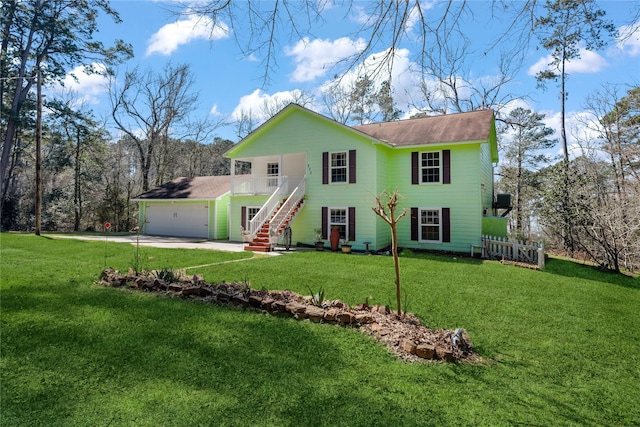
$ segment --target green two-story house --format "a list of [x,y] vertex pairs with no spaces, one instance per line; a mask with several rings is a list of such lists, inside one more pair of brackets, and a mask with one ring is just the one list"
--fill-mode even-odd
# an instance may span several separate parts
[[[400,208],[409,212],[398,224],[398,245],[405,248],[465,252],[480,244],[482,234],[506,236],[506,218],[494,216],[493,167],[498,161],[494,112],[486,110],[349,127],[295,104],[290,104],[229,150],[225,156],[231,159],[229,226],[229,240],[245,240],[251,250],[269,250],[285,227],[290,226],[294,242],[313,243],[318,233],[325,240],[334,228],[357,250],[379,250],[391,245],[390,227],[372,212],[376,196],[386,190],[390,192],[397,188],[400,195]],[[250,163],[251,174],[235,175],[237,161]]]

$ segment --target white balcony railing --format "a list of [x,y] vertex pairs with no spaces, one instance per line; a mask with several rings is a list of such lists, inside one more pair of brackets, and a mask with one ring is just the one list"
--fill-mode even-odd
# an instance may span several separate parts
[[231,176],[231,195],[250,195],[271,194],[279,187],[286,187],[281,189],[282,192],[287,193],[289,188],[286,188],[287,176],[273,177],[245,176]]

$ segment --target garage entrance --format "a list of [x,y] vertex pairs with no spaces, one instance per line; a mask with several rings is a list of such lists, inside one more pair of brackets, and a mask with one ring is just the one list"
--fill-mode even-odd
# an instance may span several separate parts
[[146,234],[162,236],[195,237],[208,238],[209,234],[209,211],[207,202],[199,203],[147,203],[146,208]]

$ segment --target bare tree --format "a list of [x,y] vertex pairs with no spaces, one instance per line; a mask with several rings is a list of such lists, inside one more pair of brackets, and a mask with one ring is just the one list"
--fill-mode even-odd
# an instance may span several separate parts
[[339,123],[346,124],[350,121],[352,110],[352,106],[350,100],[350,94],[353,90],[353,88],[347,86],[337,78],[332,81],[323,87],[322,96],[322,103],[331,118]]
[[[148,191],[150,174],[156,151],[165,148],[174,129],[183,124],[188,116],[197,106],[198,95],[190,90],[194,79],[188,65],[175,66],[168,64],[161,72],[143,71],[138,68],[126,73],[122,86],[118,87],[114,79],[110,89],[110,98],[112,105],[112,116],[119,130],[125,133],[136,148],[142,180],[142,191]],[[155,160],[162,162],[166,161],[166,156]]]
[[304,107],[312,106],[313,102],[313,96],[309,93],[303,90],[296,89],[287,93],[285,96],[274,96],[268,99],[265,99],[261,108],[262,116],[267,120],[274,116],[289,104],[294,103]]
[[397,222],[407,214],[406,207],[400,214],[396,216],[396,210],[398,206],[398,189],[396,188],[393,193],[385,191],[376,197],[375,204],[372,208],[373,212],[387,223],[391,227],[392,241],[392,253],[394,261],[395,274],[396,278],[395,283],[397,303],[397,312],[398,316],[402,316],[401,299],[401,291],[400,274],[399,259],[397,239]]
[[[471,7],[473,2],[446,0],[434,3],[425,3],[419,0],[398,1],[394,0],[381,0],[370,2],[361,2],[354,0],[345,0],[338,2],[346,11],[346,15],[357,14],[361,25],[353,37],[364,39],[364,47],[353,55],[338,62],[348,70],[352,69],[364,59],[374,53],[384,51],[377,59],[375,70],[370,70],[370,77],[374,77],[379,73],[389,73],[393,66],[396,52],[405,42],[416,43],[418,53],[415,59],[422,73],[429,67],[431,51],[435,50],[443,54],[442,46],[446,45],[451,36],[460,34],[460,24],[466,16],[472,14]],[[235,38],[237,44],[244,54],[263,58],[263,83],[269,83],[269,77],[277,66],[274,53],[283,41],[279,33],[283,27],[289,29],[286,39],[296,38],[300,39],[313,33],[313,24],[324,21],[323,14],[333,2],[305,0],[297,2],[280,1],[264,2],[217,0],[209,0],[204,2],[187,2],[179,13],[209,16],[214,27],[223,23],[229,27]],[[492,15],[506,30],[485,49],[484,54],[500,45],[506,37],[515,42],[509,57],[514,58],[523,54],[531,36],[536,0],[519,1],[493,0],[490,4]],[[447,62],[443,56],[441,63]],[[432,11],[437,7],[438,13]]]

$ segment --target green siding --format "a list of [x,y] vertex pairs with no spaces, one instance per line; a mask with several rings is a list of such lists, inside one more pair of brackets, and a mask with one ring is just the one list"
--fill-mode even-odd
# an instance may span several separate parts
[[[468,252],[471,244],[480,240],[482,211],[480,199],[480,168],[479,163],[480,149],[478,144],[468,145],[457,144],[455,145],[431,146],[427,148],[410,148],[399,150],[394,152],[390,162],[389,172],[390,180],[396,182],[401,196],[400,207],[408,210],[412,207],[435,208],[449,207],[451,211],[451,242],[447,243],[430,244],[410,240],[411,220],[409,215],[399,223],[398,236],[400,246],[421,249]],[[451,184],[427,184],[411,185],[411,151],[436,151],[448,148],[451,152]]]
[[231,196],[230,200],[231,204],[231,209],[229,221],[229,228],[228,232],[229,240],[234,241],[242,241],[241,228],[242,227],[241,220],[241,210],[242,206],[261,206],[266,202],[269,196],[259,195],[261,196]]
[[487,214],[490,215],[493,203],[493,193],[494,189],[493,184],[493,165],[491,159],[491,149],[488,143],[485,143],[480,145],[480,159],[482,202],[483,206],[486,210]]
[[488,216],[483,217],[482,234],[496,237],[500,237],[507,238],[507,219],[502,217]]
[[[249,145],[245,139],[241,146],[232,151],[232,158],[245,158],[302,152],[306,153],[307,167],[306,196],[305,205],[292,223],[293,241],[312,244],[315,234],[314,230],[321,227],[321,207],[356,207],[356,240],[352,242],[354,250],[364,250],[364,241],[375,241],[377,232],[376,218],[371,210],[377,189],[376,183],[378,150],[371,140],[343,126],[329,120],[323,120],[307,112],[294,109],[284,116],[287,120],[280,118],[258,132],[259,138],[253,137]],[[322,184],[322,152],[357,150],[356,184]],[[234,196],[232,198],[230,240],[241,240],[240,231],[240,210],[242,205],[257,205],[265,202],[268,197]]]
[[[371,209],[378,194],[385,190],[391,192],[397,187],[401,198],[398,212],[412,207],[435,208],[450,207],[451,231],[451,243],[428,244],[410,240],[411,219],[409,214],[399,222],[399,246],[413,248],[462,252],[468,253],[471,244],[479,244],[483,227],[483,208],[491,209],[493,197],[493,161],[497,159],[497,153],[494,127],[488,141],[434,145],[427,147],[391,147],[344,126],[303,109],[293,107],[284,110],[232,149],[226,155],[233,159],[248,159],[296,153],[305,153],[307,178],[305,205],[292,224],[293,241],[312,244],[315,234],[314,230],[321,227],[321,207],[356,207],[356,238],[353,249],[364,250],[364,241],[372,242],[370,249],[382,249],[391,243],[391,234],[388,225],[376,216]],[[445,149],[451,151],[451,184],[411,185],[411,151],[440,151]],[[322,184],[322,152],[357,150],[357,179],[355,184]],[[267,196],[231,196],[230,240],[240,240],[240,206],[263,204]]]
[[210,239],[216,239],[220,240],[229,238],[228,221],[228,206],[230,202],[230,194],[227,193],[210,203],[210,224],[213,224],[209,231]]

